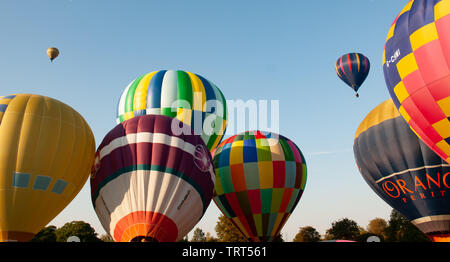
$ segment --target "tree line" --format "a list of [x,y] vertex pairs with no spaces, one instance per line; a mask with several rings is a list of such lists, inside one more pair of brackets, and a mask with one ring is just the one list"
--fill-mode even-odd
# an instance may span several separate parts
[[[366,242],[369,237],[376,236],[383,242],[429,242],[429,238],[417,228],[397,211],[392,210],[388,221],[381,218],[375,218],[370,221],[366,228],[359,226],[355,221],[348,218],[343,218],[337,221],[332,222],[331,226],[323,236],[312,226],[306,226],[300,227],[293,240],[284,240],[282,234],[273,241],[278,242],[292,241],[293,242],[315,242],[331,240],[347,240],[361,242]],[[67,239],[72,236],[77,236],[81,242],[113,242],[112,237],[106,234],[99,236],[89,224],[82,221],[72,221],[59,228],[52,226],[44,227],[30,242],[67,242]],[[202,229],[197,227],[193,232],[191,239],[186,236],[179,242],[247,242],[247,240],[233,224],[224,215],[220,215],[215,227],[216,237],[209,232],[205,233]]]
[[94,228],[90,224],[83,221],[74,221],[64,224],[62,227],[58,228],[55,226],[51,225],[44,228],[36,234],[29,242],[67,242],[70,237],[75,236],[79,238],[81,242],[113,242],[112,237],[106,234],[99,237]]
[[[430,242],[429,238],[402,215],[393,209],[388,220],[380,218],[375,218],[370,221],[366,228],[359,226],[355,221],[348,218],[343,218],[337,221],[332,222],[331,226],[323,236],[312,226],[308,226],[300,227],[292,242],[315,242],[331,240],[347,240],[359,242],[366,242],[369,237],[374,236],[378,237],[381,242]],[[215,229],[217,237],[212,236],[208,231],[205,235],[202,229],[196,228],[193,232],[192,238],[189,240],[187,236],[181,241],[186,242],[246,242],[247,240],[240,232],[224,215],[220,216]],[[274,241],[279,242],[291,241],[283,239],[282,234]]]

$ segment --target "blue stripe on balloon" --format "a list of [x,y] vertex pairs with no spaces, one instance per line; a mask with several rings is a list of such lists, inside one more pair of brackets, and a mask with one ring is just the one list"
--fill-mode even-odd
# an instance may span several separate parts
[[410,33],[409,30],[409,11],[408,11],[399,16],[396,22],[394,31],[394,35],[393,37],[397,40],[395,41],[401,40],[405,38],[409,38]]
[[151,79],[148,90],[147,99],[147,108],[160,108],[161,106],[161,96],[162,84],[164,76],[167,71],[168,70],[162,70],[158,72],[157,72]]
[[243,141],[243,145],[245,149],[245,154],[243,154],[243,159],[244,163],[254,162],[258,162],[257,155],[256,140],[252,139],[247,139]]
[[12,99],[16,97],[16,95],[10,95],[2,97],[2,99]]
[[229,148],[225,149],[224,147],[218,156],[218,166],[215,167],[217,168],[227,166],[230,164],[230,155],[231,149]]
[[143,110],[138,110],[134,111],[134,115],[135,117],[140,116],[146,115],[146,110],[145,109]]
[[216,97],[213,88],[210,84],[208,80],[207,80],[201,76],[196,74],[197,78],[198,76],[200,80],[201,80],[205,90],[206,97],[206,101],[211,100],[216,100]]
[[409,31],[411,35],[414,32],[418,29],[430,23],[434,22],[434,8],[436,1],[416,1],[412,4],[410,12],[409,13]]

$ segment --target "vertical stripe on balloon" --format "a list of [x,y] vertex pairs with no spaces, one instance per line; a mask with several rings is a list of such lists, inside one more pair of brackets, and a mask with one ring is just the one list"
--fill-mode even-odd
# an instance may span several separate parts
[[129,90],[128,90],[125,102],[125,111],[130,113],[130,115],[133,115],[134,107],[134,98],[136,89],[139,84],[141,80],[145,75],[143,75],[134,81],[129,88]]
[[149,84],[155,72],[147,74],[146,74],[140,82],[137,87],[134,95],[134,110],[145,110],[147,107],[147,94],[149,86]]
[[156,108],[161,108],[161,98],[162,82],[166,72],[168,72],[166,70],[162,70],[155,73],[155,74],[152,78],[149,84],[149,94],[147,94],[147,108],[151,109]]

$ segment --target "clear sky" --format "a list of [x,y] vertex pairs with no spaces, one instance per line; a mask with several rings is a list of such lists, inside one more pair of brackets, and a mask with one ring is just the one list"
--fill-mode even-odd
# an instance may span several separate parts
[[[282,232],[290,242],[301,226],[313,226],[323,235],[332,222],[345,217],[355,220],[363,228],[375,217],[388,219],[391,209],[368,186],[356,168],[352,147],[355,131],[367,113],[389,97],[382,70],[381,62],[384,43],[390,25],[407,1],[379,0],[333,0],[311,1],[283,0],[276,1],[256,0],[190,0],[145,1],[141,0],[33,0],[1,0],[0,5],[0,95],[15,93],[35,93],[55,98],[71,106],[83,115],[93,130],[97,145],[115,124],[117,102],[124,88],[134,79],[143,74],[162,69],[184,70],[200,74],[215,83],[223,92],[227,100],[280,100],[280,133],[294,141],[304,153],[308,168],[308,180],[303,196]],[[361,52],[371,60],[371,71],[360,91],[359,99],[336,75],[334,66],[338,57],[349,52]],[[50,223],[57,226],[73,220],[82,220],[91,224],[99,234],[105,233],[93,209],[90,198],[90,186],[87,182],[82,191],[67,208]],[[220,212],[212,202],[198,226],[212,234]],[[51,46],[59,48],[61,55],[52,63],[47,59],[46,49]]]

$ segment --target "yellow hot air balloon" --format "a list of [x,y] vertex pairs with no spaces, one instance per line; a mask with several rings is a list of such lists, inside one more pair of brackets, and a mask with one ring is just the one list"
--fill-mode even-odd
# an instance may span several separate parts
[[26,94],[18,94],[0,97],[0,241],[28,241],[43,227],[47,225],[57,214],[61,212],[78,193],[86,182],[94,159],[95,149],[95,142],[93,134],[89,126],[80,114],[66,104],[45,96]]
[[47,49],[47,54],[51,61],[51,62],[59,55],[59,51],[58,49],[54,47],[51,47]]

